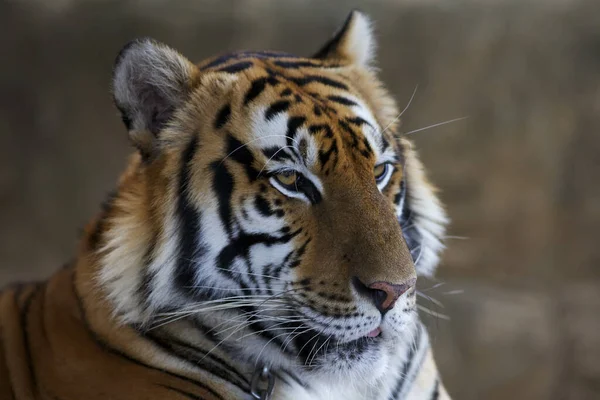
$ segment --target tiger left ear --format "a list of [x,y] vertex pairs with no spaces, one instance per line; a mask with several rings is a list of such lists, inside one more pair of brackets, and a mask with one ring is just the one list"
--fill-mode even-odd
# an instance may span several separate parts
[[123,120],[129,132],[129,137],[144,157],[149,157],[155,152],[159,134],[173,117],[178,108],[182,106],[195,86],[199,72],[196,66],[176,51],[165,45],[149,38],[144,38],[132,41],[122,49],[115,63],[113,77],[113,93],[116,106],[121,111]]
[[345,22],[330,41],[325,44],[313,57],[318,59],[331,60],[335,60],[363,67],[368,67],[373,61],[375,54],[376,44],[372,24],[369,18],[360,11],[355,10],[350,13]]

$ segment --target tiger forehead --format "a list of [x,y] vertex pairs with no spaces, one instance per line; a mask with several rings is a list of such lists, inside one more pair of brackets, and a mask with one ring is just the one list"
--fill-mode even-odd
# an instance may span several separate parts
[[295,159],[312,168],[318,166],[325,168],[329,160],[336,164],[344,149],[368,159],[377,158],[387,145],[387,141],[380,135],[376,120],[366,104],[353,89],[348,78],[339,73],[340,65],[286,55],[275,56],[271,53],[247,54],[218,57],[201,67],[207,70],[239,75],[235,104],[226,104],[219,114],[217,126],[224,124],[224,115],[234,112],[231,107],[239,108],[239,112],[249,118],[251,127],[241,132],[251,149],[256,149],[274,164]]

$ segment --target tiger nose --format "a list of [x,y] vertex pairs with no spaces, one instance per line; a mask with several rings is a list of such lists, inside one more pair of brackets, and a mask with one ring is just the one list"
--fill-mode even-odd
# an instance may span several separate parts
[[401,284],[394,284],[387,282],[376,282],[367,286],[355,277],[353,283],[358,292],[370,297],[376,307],[380,312],[384,313],[392,309],[399,297],[414,286],[416,282],[416,278],[413,278]]

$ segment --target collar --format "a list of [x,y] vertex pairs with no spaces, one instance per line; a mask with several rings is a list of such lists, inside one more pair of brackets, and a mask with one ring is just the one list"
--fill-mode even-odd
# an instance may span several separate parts
[[254,399],[261,400],[271,400],[272,393],[274,388],[275,378],[267,366],[260,366],[254,371],[251,382],[251,394]]

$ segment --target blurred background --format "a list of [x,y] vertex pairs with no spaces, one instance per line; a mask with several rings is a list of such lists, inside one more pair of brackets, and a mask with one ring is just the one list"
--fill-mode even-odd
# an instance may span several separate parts
[[421,300],[424,307],[451,318],[425,316],[436,346],[436,356],[450,393],[457,399],[600,399],[600,19],[600,0],[491,0],[479,1],[405,0],[353,1],[331,0],[186,0],[34,0],[0,1],[0,144],[0,283],[47,276],[73,255],[79,230],[95,212],[107,192],[113,187],[131,149],[109,93],[112,63],[121,46],[134,37],[150,36],[173,46],[193,60],[233,49],[273,49],[308,55],[321,46],[354,7],[360,7],[375,19],[380,39],[379,56],[382,77],[403,108],[418,84],[417,93],[403,120],[404,133],[466,115],[469,119],[411,134],[453,220],[437,281],[423,282],[421,288],[438,301]]

